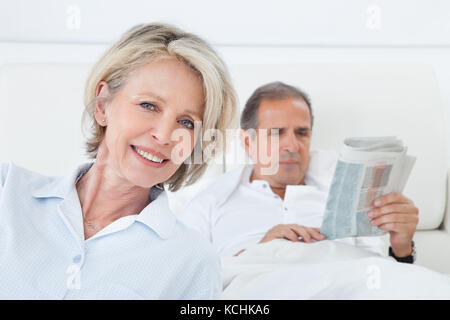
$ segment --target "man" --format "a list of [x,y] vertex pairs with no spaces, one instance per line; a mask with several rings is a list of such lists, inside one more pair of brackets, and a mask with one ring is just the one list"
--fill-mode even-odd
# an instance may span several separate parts
[[[326,239],[319,231],[326,202],[328,190],[337,158],[335,153],[327,152],[310,152],[313,117],[310,101],[306,94],[296,88],[280,82],[273,82],[258,88],[247,101],[241,117],[241,139],[245,150],[254,163],[225,174],[208,187],[207,191],[200,194],[191,201],[179,216],[182,221],[207,237],[216,247],[220,255],[238,255],[251,245],[282,238],[292,241],[303,241],[307,243]],[[389,254],[401,262],[413,262],[414,245],[412,241],[418,222],[418,211],[413,202],[401,194],[394,193],[378,198],[374,203],[375,208],[368,213],[372,225],[388,231],[390,246]],[[335,240],[349,243],[384,255],[388,255],[388,249],[383,244],[384,237],[360,237]],[[278,149],[274,150],[269,137],[276,133],[279,139]],[[258,152],[264,145],[269,145],[268,161]],[[262,131],[269,135],[254,134]],[[279,170],[269,170],[275,167]]]

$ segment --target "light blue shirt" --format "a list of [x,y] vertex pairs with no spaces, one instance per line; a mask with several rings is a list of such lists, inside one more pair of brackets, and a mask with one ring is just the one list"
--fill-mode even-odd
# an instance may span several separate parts
[[219,299],[221,294],[220,261],[212,246],[202,239],[200,235],[181,224],[170,211],[166,193],[162,193],[138,214],[118,219],[85,241],[81,208],[75,184],[77,177],[92,164],[83,164],[67,176],[62,178],[46,177],[9,163],[0,164],[0,299]]

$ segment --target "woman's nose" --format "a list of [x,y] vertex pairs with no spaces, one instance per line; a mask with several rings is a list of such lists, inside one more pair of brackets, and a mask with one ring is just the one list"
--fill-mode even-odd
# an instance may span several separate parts
[[154,127],[152,131],[152,136],[157,143],[164,145],[169,145],[171,141],[171,137],[173,130],[174,132],[174,128],[171,124],[171,122],[166,119],[161,119]]

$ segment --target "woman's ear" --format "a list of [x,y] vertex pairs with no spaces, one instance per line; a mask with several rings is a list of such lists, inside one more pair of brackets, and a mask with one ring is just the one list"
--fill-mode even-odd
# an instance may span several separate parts
[[104,81],[101,81],[98,85],[96,91],[96,104],[94,112],[94,115],[97,122],[100,126],[106,126],[107,124],[106,109],[106,102],[110,94],[109,88],[108,84]]

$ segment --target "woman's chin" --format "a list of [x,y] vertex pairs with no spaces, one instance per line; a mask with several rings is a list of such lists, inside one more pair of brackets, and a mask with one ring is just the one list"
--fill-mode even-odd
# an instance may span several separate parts
[[133,185],[137,187],[144,188],[148,189],[164,180],[158,178],[154,176],[150,176],[137,173],[138,174],[132,174],[128,177],[128,181]]
[[[127,176],[128,176],[128,180],[132,184],[138,187],[145,188],[150,188],[158,184],[166,181],[174,174],[176,170],[164,170],[164,172],[158,172],[158,170],[145,170],[145,171],[140,168],[129,168]],[[171,169],[170,167],[166,169]]]

